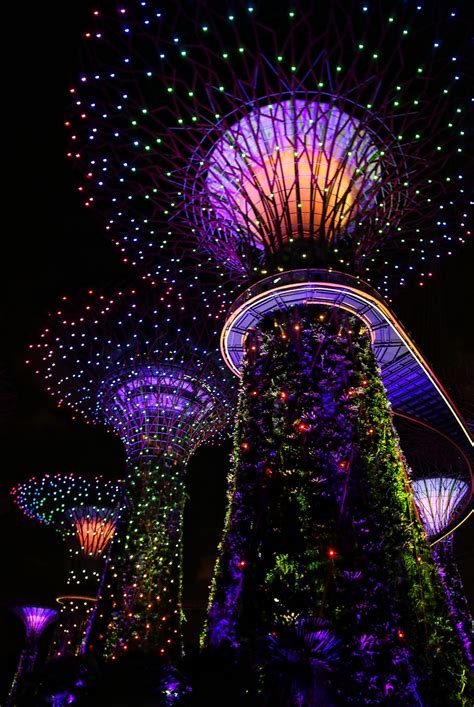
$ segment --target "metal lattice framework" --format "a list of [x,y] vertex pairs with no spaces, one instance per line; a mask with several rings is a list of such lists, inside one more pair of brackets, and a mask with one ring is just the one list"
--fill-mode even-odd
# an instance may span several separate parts
[[90,293],[82,307],[77,303],[71,317],[63,308],[52,317],[37,346],[32,347],[37,368],[58,403],[81,415],[89,423],[105,424],[121,438],[127,454],[128,468],[126,491],[130,505],[124,529],[114,548],[106,597],[108,622],[100,636],[106,635],[104,654],[111,659],[130,647],[166,655],[170,652],[179,653],[181,641],[182,540],[186,462],[199,445],[224,429],[233,414],[233,387],[225,365],[218,357],[218,319],[227,305],[219,290],[203,285],[193,288],[196,280],[190,279],[183,294],[170,285],[161,295],[148,283],[109,296]]
[[457,522],[468,509],[472,496],[472,455],[468,455],[454,440],[443,432],[417,420],[398,414],[394,420],[400,436],[401,446],[410,469],[414,496],[424,526],[429,537],[433,539],[440,535]]
[[172,459],[186,459],[199,445],[227,425],[232,413],[231,386],[225,367],[212,352],[213,340],[217,350],[216,311],[220,314],[225,305],[214,292],[197,291],[194,299],[191,286],[185,297],[170,291],[160,298],[152,287],[141,286],[128,292],[118,292],[112,297],[90,293],[79,316],[68,318],[61,309],[41,335],[41,343],[32,347],[38,367],[37,372],[45,378],[48,390],[55,398],[59,406],[65,406],[79,414],[89,423],[104,423],[118,434],[123,442],[130,460],[161,456]]
[[236,279],[245,279],[281,269],[331,266],[359,273],[385,293],[404,281],[408,273],[416,273],[420,284],[431,276],[430,263],[470,233],[467,215],[469,167],[464,155],[469,83],[465,68],[469,61],[465,14],[437,1],[425,5],[392,1],[370,5],[358,1],[319,3],[262,2],[254,7],[200,1],[190,4],[135,2],[111,11],[94,10],[90,28],[85,32],[84,69],[71,93],[75,104],[66,125],[71,131],[70,158],[76,161],[83,178],[78,186],[86,206],[103,212],[107,231],[127,260],[141,266],[148,275],[168,277],[171,260],[179,269],[182,255],[210,267],[198,250],[207,252]]
[[72,474],[46,475],[40,478],[35,477],[14,487],[11,492],[14,501],[24,514],[30,518],[51,526],[64,537],[77,536],[84,554],[94,556],[102,552],[112,537],[123,493],[122,482],[109,481],[99,477],[88,479]]
[[39,637],[47,627],[49,625],[56,620],[58,613],[55,609],[39,606],[22,606],[14,607],[15,612],[21,619],[25,626],[27,636],[32,636]]
[[14,707],[17,703],[17,696],[25,676],[33,670],[37,658],[38,652],[39,640],[43,632],[50,624],[56,620],[58,613],[55,609],[34,605],[21,605],[12,607],[14,611],[24,624],[26,632],[26,638],[25,645],[20,656],[17,668],[5,703],[5,707]]
[[105,551],[113,536],[116,528],[117,513],[116,509],[88,506],[84,507],[78,507],[69,509],[68,514],[74,524],[81,547],[84,553],[93,557],[98,557]]
[[438,534],[449,525],[455,515],[458,506],[462,505],[469,493],[469,486],[464,482],[452,477],[436,477],[416,480],[412,482],[415,501],[420,512],[424,526],[430,536]]

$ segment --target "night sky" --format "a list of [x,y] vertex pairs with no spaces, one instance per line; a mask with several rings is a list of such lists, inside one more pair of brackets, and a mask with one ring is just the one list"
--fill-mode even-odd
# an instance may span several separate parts
[[[62,125],[66,115],[68,84],[76,78],[78,38],[87,15],[85,0],[72,2],[10,7],[4,31],[15,39],[4,62],[3,83],[6,122],[3,134],[8,160],[2,171],[7,190],[4,203],[1,268],[1,333],[0,366],[7,367],[16,396],[10,416],[1,426],[0,533],[2,540],[2,581],[0,587],[0,695],[9,684],[23,640],[22,623],[6,609],[8,602],[25,599],[52,602],[65,585],[65,546],[52,530],[25,519],[12,503],[8,494],[12,485],[38,474],[74,471],[82,475],[124,476],[124,457],[120,441],[104,431],[70,421],[67,411],[58,412],[24,362],[28,343],[35,341],[47,311],[56,307],[60,296],[111,282],[124,283],[136,274],[122,264],[114,247],[105,238],[99,218],[82,207],[69,161],[65,159],[66,135]],[[472,302],[472,274],[474,262],[474,241],[442,262],[435,281],[423,290],[414,286],[398,295],[392,307],[455,399],[470,398],[474,409],[474,330],[467,302]],[[208,446],[198,451],[189,468],[189,498],[185,521],[185,593],[189,639],[195,641],[224,515],[225,484],[230,448],[228,442],[219,447]],[[470,602],[474,609],[474,577],[472,545],[474,522],[472,517],[458,532],[456,550]]]

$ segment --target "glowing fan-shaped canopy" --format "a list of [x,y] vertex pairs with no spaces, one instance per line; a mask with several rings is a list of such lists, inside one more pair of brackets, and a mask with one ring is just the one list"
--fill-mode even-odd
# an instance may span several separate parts
[[197,282],[185,283],[182,293],[176,285],[159,290],[150,284],[140,283],[128,291],[121,290],[107,294],[87,293],[85,300],[65,304],[55,313],[41,335],[39,343],[32,347],[38,374],[43,376],[48,390],[61,406],[67,406],[73,413],[82,415],[87,422],[105,424],[121,437],[129,458],[166,456],[173,460],[187,458],[201,443],[227,426],[233,412],[234,386],[217,350],[221,316],[226,309],[227,301],[220,286]]
[[[114,530],[107,525],[115,522],[115,517],[123,500],[122,495],[123,490],[121,481],[108,481],[99,477],[88,479],[71,474],[55,474],[31,479],[14,487],[11,492],[15,502],[25,515],[53,527],[62,534],[68,536],[77,534],[85,552],[94,554],[100,544],[109,541]],[[91,523],[96,525],[95,529],[99,534],[94,536]],[[87,532],[92,530],[92,535]]]
[[56,620],[58,613],[56,610],[49,608],[37,606],[21,606],[15,607],[15,611],[25,624],[27,635],[34,635],[39,636],[49,624]]
[[224,228],[250,230],[258,247],[268,246],[275,251],[294,236],[332,240],[354,229],[356,223],[367,217],[381,187],[382,157],[373,135],[357,120],[329,104],[293,99],[257,108],[226,131],[213,148],[209,156],[207,182],[211,218]]
[[183,359],[178,366],[145,364],[132,366],[106,379],[98,395],[103,414],[109,425],[115,429],[120,436],[130,458],[151,454],[163,453],[167,457],[186,457],[215,431],[223,427],[228,416],[228,402],[225,389],[215,370],[207,370],[201,360]]
[[469,485],[465,482],[458,479],[447,477],[439,477],[437,478],[428,478],[412,481],[413,490],[415,501],[420,513],[424,527],[429,535],[434,535],[440,532],[449,525],[459,504],[469,491]]
[[117,520],[117,509],[88,506],[69,509],[68,514],[72,521],[76,529],[76,533],[84,553],[93,557],[99,557],[107,548],[114,534]]

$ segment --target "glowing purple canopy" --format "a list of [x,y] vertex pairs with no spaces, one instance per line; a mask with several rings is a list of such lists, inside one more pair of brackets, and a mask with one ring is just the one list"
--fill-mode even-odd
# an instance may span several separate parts
[[39,636],[49,624],[56,620],[58,613],[55,609],[37,606],[21,606],[15,607],[15,611],[19,617],[23,620],[26,630],[28,636]]
[[227,129],[212,148],[202,167],[207,171],[205,195],[197,202],[204,228],[212,234],[221,233],[224,239],[248,240],[251,233],[257,248],[269,247],[274,252],[294,237],[312,238],[312,234],[324,241],[338,240],[374,216],[375,207],[384,200],[384,218],[390,218],[390,199],[382,180],[387,160],[380,140],[365,124],[328,103],[294,98],[267,105],[249,107],[249,114]]

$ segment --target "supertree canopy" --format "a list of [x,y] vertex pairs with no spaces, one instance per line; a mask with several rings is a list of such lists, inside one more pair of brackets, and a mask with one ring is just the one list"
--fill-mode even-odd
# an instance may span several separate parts
[[123,482],[108,481],[99,477],[88,479],[72,474],[56,474],[32,479],[16,486],[11,492],[16,504],[29,517],[51,526],[65,538],[69,539],[70,565],[67,580],[67,594],[59,597],[58,601],[61,605],[59,624],[54,638],[51,653],[54,658],[67,654],[78,654],[85,651],[90,622],[99,591],[108,556],[106,552],[112,539],[124,504]]
[[453,545],[454,531],[472,499],[472,473],[469,459],[459,447],[446,435],[417,421],[405,418],[397,419],[397,428],[400,434],[404,453],[411,469],[413,494],[423,525],[432,544],[433,557],[437,565],[447,598],[451,614],[465,650],[466,656],[472,666],[473,660],[471,642],[471,616],[457,565]]
[[[110,238],[153,279],[179,258],[183,265],[210,256],[231,281],[252,285],[231,305],[221,337],[221,350],[229,367],[242,378],[236,427],[228,509],[203,638],[206,647],[228,646],[264,668],[276,653],[267,649],[269,636],[301,639],[301,626],[322,625],[332,645],[321,689],[327,703],[362,704],[462,704],[466,699],[466,665],[441,584],[413,499],[405,464],[392,423],[390,407],[444,426],[472,453],[472,439],[451,401],[378,293],[362,277],[386,293],[417,269],[420,285],[432,275],[430,262],[468,234],[463,144],[466,129],[465,18],[441,4],[334,2],[324,3],[262,3],[234,8],[225,3],[131,3],[111,13],[95,10],[93,28],[86,33],[85,69],[72,93],[75,103],[70,156],[82,167],[84,203],[105,213]],[[120,409],[123,377],[108,387]],[[269,690],[272,670],[263,670],[262,690]]]
[[15,503],[30,518],[51,526],[64,537],[75,536],[79,541],[81,549],[85,554],[96,557],[104,551],[113,535],[115,525],[114,521],[121,498],[121,482],[108,481],[100,477],[89,479],[72,474],[47,475],[40,478],[34,477],[27,482],[19,484],[11,490]]
[[437,477],[414,480],[412,484],[416,503],[422,518],[423,524],[429,535],[436,535],[449,525],[457,509],[470,494],[468,484],[455,478],[439,476]]
[[416,275],[421,285],[432,275],[431,263],[468,235],[465,142],[469,120],[468,38],[466,14],[443,3],[333,1],[329,2],[265,3],[235,7],[227,3],[177,3],[130,2],[111,11],[96,9],[85,37],[82,75],[70,91],[75,104],[67,124],[71,132],[70,158],[76,160],[83,177],[78,187],[87,206],[103,212],[108,233],[130,261],[142,265],[151,276],[166,269],[166,255],[203,248],[240,280],[290,268],[330,266],[359,274],[385,292],[404,282],[408,272]]
[[404,455],[409,466],[414,497],[425,528],[429,537],[435,539],[447,533],[451,527],[461,520],[472,498],[473,485],[472,464],[471,457],[447,434],[418,420],[402,415],[396,415],[395,420]]
[[38,637],[42,634],[46,627],[51,623],[57,619],[57,611],[51,608],[32,606],[20,606],[15,608],[15,612],[22,620],[25,626],[27,637],[33,636]]
[[107,587],[113,615],[104,631],[106,655],[113,658],[125,651],[141,650],[167,657],[180,651],[182,560],[182,517],[185,498],[184,470],[189,457],[197,447],[225,427],[232,413],[232,390],[225,367],[211,349],[216,312],[220,305],[216,293],[209,293],[209,302],[202,289],[193,300],[190,285],[186,298],[169,288],[162,297],[150,285],[119,292],[111,296],[88,294],[85,303],[68,308],[75,313],[68,315],[63,309],[51,317],[51,324],[43,332],[40,345],[33,347],[38,369],[58,403],[83,416],[87,422],[103,424],[120,436],[127,454],[128,468],[126,491],[131,508],[113,554]]
[[38,655],[39,639],[44,630],[53,622],[56,620],[58,613],[55,609],[34,605],[22,605],[13,607],[15,612],[23,622],[26,630],[26,640],[6,703],[6,707],[14,707],[17,703],[16,699],[21,688],[21,684],[25,675],[33,670]]

